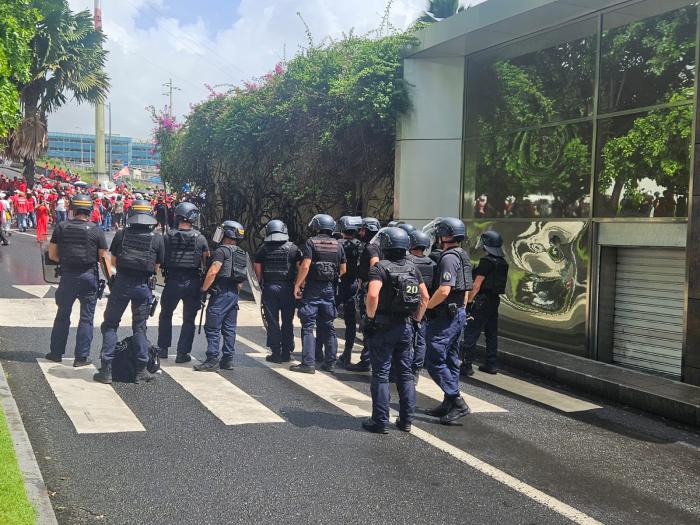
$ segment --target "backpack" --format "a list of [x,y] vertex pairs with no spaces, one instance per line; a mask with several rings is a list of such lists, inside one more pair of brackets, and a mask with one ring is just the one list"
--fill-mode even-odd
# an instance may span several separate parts
[[[130,336],[121,341],[116,345],[114,357],[112,364],[112,381],[133,383],[135,381],[137,360],[136,359],[136,352],[133,345],[133,337]],[[147,370],[151,373],[156,373],[160,368],[157,347],[149,343]]]
[[389,261],[385,260],[378,262],[379,268],[386,273],[390,281],[391,289],[386,291],[391,293],[391,298],[388,293],[382,298],[380,298],[380,306],[383,313],[397,317],[406,317],[414,314],[420,305],[420,297],[419,282],[414,273],[416,269],[414,265],[408,261],[403,265],[399,265]]

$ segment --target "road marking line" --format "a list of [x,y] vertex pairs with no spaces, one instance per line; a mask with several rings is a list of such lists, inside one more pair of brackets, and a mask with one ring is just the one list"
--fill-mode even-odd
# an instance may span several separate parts
[[244,392],[218,373],[208,373],[194,371],[191,363],[176,364],[161,360],[161,368],[206,408],[226,425],[238,425],[260,423],[277,423],[284,422],[284,419],[255,399]]
[[36,359],[57,400],[74,425],[77,433],[82,434],[129,432],[137,432],[146,430],[135,415],[116,392],[112,386],[95,382],[92,377],[96,370],[94,366],[89,366],[78,368],[72,368],[72,359],[64,359],[64,363],[57,363],[41,359]]
[[52,285],[13,285],[13,287],[19,290],[34,296],[38,298],[44,298],[49,291],[52,287]]
[[[246,354],[264,365],[354,417],[369,417],[371,413],[371,398],[325,373],[305,374],[290,371],[288,366],[266,362],[267,349],[237,334],[237,341],[258,352]],[[431,445],[510,488],[572,521],[581,525],[598,525],[600,522],[578,510],[485,462],[438,438],[419,428],[414,424],[412,432],[413,436]],[[392,417],[396,416],[393,409]]]
[[[469,406],[473,413],[506,413],[508,410],[480,399],[461,390],[462,396]],[[420,381],[416,386],[416,392],[439,402],[442,402],[444,398],[444,393],[430,377],[423,377],[423,381]],[[336,373],[346,374],[356,373],[338,369]],[[296,336],[295,341],[301,348],[301,339]],[[346,341],[338,337],[338,346]]]
[[602,408],[601,406],[566,395],[516,378],[499,373],[496,375],[487,374],[476,370],[471,379],[479,381],[549,406],[567,413],[579,412],[593,410]]

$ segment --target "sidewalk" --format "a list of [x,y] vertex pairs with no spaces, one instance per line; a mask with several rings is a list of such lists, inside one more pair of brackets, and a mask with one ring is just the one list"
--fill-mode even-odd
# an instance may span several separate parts
[[613,365],[555,351],[504,338],[499,338],[499,363],[531,373],[628,406],[636,408],[690,425],[700,426],[700,388],[661,377],[643,373]]

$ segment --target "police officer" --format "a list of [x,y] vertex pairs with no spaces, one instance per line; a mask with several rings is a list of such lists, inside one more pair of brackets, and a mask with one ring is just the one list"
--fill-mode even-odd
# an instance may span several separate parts
[[441,423],[448,424],[468,414],[470,410],[460,393],[459,386],[460,363],[459,358],[459,339],[465,323],[465,295],[472,287],[471,265],[468,254],[459,246],[466,237],[466,230],[463,222],[456,218],[448,218],[437,219],[435,226],[435,234],[438,245],[442,251],[437,264],[435,290],[428,304],[428,320],[426,332],[426,364],[429,374],[443,391],[445,396],[442,404],[433,409],[426,410],[426,414],[440,418]]
[[478,249],[483,248],[486,253],[480,260],[478,266],[473,269],[474,284],[472,289],[469,293],[467,310],[470,318],[465,328],[463,341],[461,373],[466,376],[471,376],[474,372],[472,366],[474,360],[477,341],[483,329],[485,333],[486,345],[486,357],[484,365],[479,366],[479,370],[491,374],[497,374],[496,364],[498,337],[498,311],[500,303],[500,295],[505,293],[509,266],[505,260],[502,246],[503,242],[501,236],[495,231],[486,231],[481,235],[476,247]]
[[157,222],[152,214],[150,202],[143,200],[132,202],[126,228],[116,233],[110,248],[117,273],[111,280],[110,293],[101,329],[103,337],[100,371],[94,376],[95,381],[108,384],[112,382],[112,363],[117,342],[117,330],[126,307],[131,303],[133,337],[132,339],[137,356],[136,378],[135,382],[150,381],[155,377],[146,370],[149,344],[146,332],[146,322],[148,318],[153,297],[152,292],[155,287],[155,276],[164,260],[165,250],[162,235],[153,231]]
[[86,366],[92,363],[89,357],[91,344],[93,337],[93,326],[98,288],[98,261],[103,260],[108,273],[111,274],[111,262],[107,255],[107,245],[104,233],[98,226],[89,221],[92,210],[92,201],[88,195],[78,194],[72,200],[73,219],[59,223],[54,230],[48,249],[49,258],[61,265],[61,278],[55,297],[58,310],[55,318],[51,335],[50,351],[45,358],[55,362],[61,362],[65,349],[69,331],[71,310],[76,299],[80,301],[80,317],[76,337],[74,367]]
[[[237,323],[239,291],[242,283],[247,279],[247,267],[248,257],[245,251],[237,243],[244,239],[245,231],[242,225],[235,221],[227,220],[218,228],[212,240],[222,243],[215,251],[209,268],[201,288],[203,300],[208,293],[210,298],[207,307],[204,329],[207,341],[206,360],[192,368],[197,371],[214,372],[220,369],[229,370],[233,369]],[[219,361],[220,349],[220,341],[223,334],[222,357]]]
[[[363,245],[358,268],[358,276],[360,281],[357,298],[359,304],[361,316],[365,315],[365,300],[370,268],[377,264],[380,259],[380,249],[378,245],[370,243],[380,228],[380,223],[376,218],[368,217],[362,220],[362,224],[358,234]],[[370,371],[370,362],[369,351],[365,344],[361,353],[360,360],[357,364],[346,364],[346,369],[350,371]]]
[[267,345],[273,354],[266,356],[267,361],[276,363],[289,362],[294,348],[293,319],[295,310],[294,283],[297,273],[297,267],[300,260],[300,252],[296,245],[289,241],[287,226],[280,220],[272,220],[266,223],[264,244],[259,248],[255,255],[254,268],[258,281],[262,283],[262,304],[267,322]]
[[372,416],[362,423],[363,429],[375,433],[386,434],[389,420],[390,402],[389,374],[393,366],[399,397],[399,417],[395,423],[400,430],[410,432],[415,410],[415,385],[412,370],[411,350],[413,334],[413,321],[421,321],[429,296],[421,275],[413,263],[405,258],[409,245],[409,236],[404,230],[394,227],[381,229],[377,235],[383,259],[369,270],[366,304],[366,316],[362,322],[365,338],[365,345],[369,348],[372,365],[371,389],[372,405]]
[[161,309],[159,317],[158,339],[159,357],[164,359],[168,357],[168,351],[172,341],[172,315],[181,299],[183,303],[183,322],[177,346],[176,364],[191,361],[190,354],[195,333],[195,322],[197,313],[200,307],[200,290],[202,282],[202,271],[210,254],[208,244],[204,236],[192,226],[199,220],[199,210],[193,203],[181,202],[175,209],[176,228],[169,230],[164,237],[165,249],[165,261],[162,269],[166,284],[161,297]]
[[[425,255],[425,251],[431,244],[430,237],[425,233],[419,230],[412,230],[409,235],[410,245],[410,252],[408,258],[417,268],[420,272],[428,292],[432,294],[435,280],[436,263],[429,257]],[[426,331],[427,323],[424,318],[419,322],[414,323],[414,334],[413,347],[414,351],[412,363],[412,368],[416,384],[420,376],[420,372],[423,368],[425,360],[426,346]]]
[[337,297],[338,303],[343,305],[343,317],[345,325],[345,347],[341,356],[338,360],[338,365],[344,367],[351,363],[351,357],[356,337],[356,298],[358,287],[357,283],[359,267],[359,261],[362,250],[362,244],[357,238],[362,221],[362,217],[344,216],[339,219],[339,229],[342,235],[341,244],[346,256],[347,272],[341,277]]
[[314,216],[308,226],[313,236],[308,239],[302,249],[302,260],[296,280],[294,292],[297,299],[302,299],[298,313],[302,326],[301,330],[302,340],[302,364],[290,366],[291,371],[315,374],[316,355],[315,357],[316,343],[314,333],[315,327],[319,337],[323,337],[326,354],[321,369],[330,372],[334,371],[337,351],[337,339],[333,322],[337,313],[335,303],[335,289],[338,279],[346,273],[346,257],[340,242],[331,236],[336,224],[333,218],[325,214],[319,214]]

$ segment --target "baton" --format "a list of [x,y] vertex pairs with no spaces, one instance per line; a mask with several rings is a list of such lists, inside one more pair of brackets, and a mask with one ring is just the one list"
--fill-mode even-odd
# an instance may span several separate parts
[[206,300],[203,302],[201,302],[201,308],[200,313],[198,330],[198,334],[201,334],[202,328],[203,319],[206,302]]

